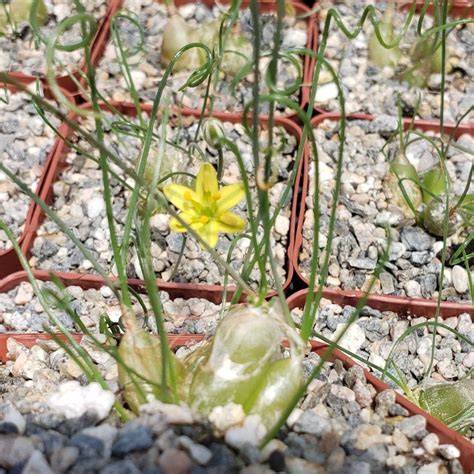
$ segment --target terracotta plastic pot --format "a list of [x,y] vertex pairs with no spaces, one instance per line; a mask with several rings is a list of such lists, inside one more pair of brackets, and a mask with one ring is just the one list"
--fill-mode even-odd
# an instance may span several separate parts
[[[306,201],[309,191],[309,166],[310,158],[308,158],[308,166],[304,168],[301,186],[301,199],[299,203],[299,214],[297,218],[297,224],[295,240],[292,259],[296,274],[306,286],[309,282],[302,272],[299,263],[299,256],[303,243],[303,230],[304,218],[306,210]],[[415,314],[420,314],[418,308],[423,312],[425,307],[429,309],[430,315],[434,315],[436,310],[436,301],[432,300],[422,299],[385,295],[374,295],[370,296],[372,304],[376,305],[380,303],[382,306],[387,302],[391,302],[397,305],[399,311],[409,311]],[[456,138],[464,134],[474,135],[474,124],[464,124],[457,127],[450,125],[445,125],[444,129],[444,133],[449,136]],[[446,307],[447,312],[445,317],[449,317],[453,314],[457,314],[458,309],[463,308],[463,311],[470,313],[474,318],[474,306],[468,304],[446,303],[441,304]],[[413,127],[425,131],[439,132],[440,128],[438,123],[434,121],[416,120]],[[331,294],[339,294],[341,299],[348,299],[347,301],[359,298],[364,294],[360,291],[354,290],[339,290],[330,290]],[[326,113],[313,118],[312,123],[313,128],[317,128],[319,124],[325,120],[329,120],[336,121],[340,120],[340,114],[336,113]],[[348,117],[348,120],[366,120],[371,121],[375,119],[375,116],[364,114],[354,114]],[[404,119],[405,130],[409,128],[411,124],[411,119]]]
[[[455,17],[462,18],[474,17],[474,10],[473,5],[471,0],[454,0],[449,3],[449,14]],[[409,10],[413,1],[407,0],[397,0],[403,9]],[[426,0],[416,0],[417,7],[417,11],[421,10]],[[438,0],[431,0],[428,9],[428,13],[433,14],[433,2]]]
[[[107,39],[110,19],[113,14],[121,7],[123,0],[108,0],[107,9],[103,18],[99,20],[97,32],[91,47],[91,61],[94,66],[97,64],[103,52],[104,46]],[[26,74],[20,71],[3,71],[13,78],[25,84],[29,84],[39,79],[46,85],[48,80],[42,75],[39,76]],[[59,86],[71,94],[77,93],[77,85],[73,79],[68,75],[62,75],[55,78]],[[84,58],[79,65],[79,70],[73,74],[78,82],[81,77],[80,72],[85,73],[87,69]]]
[[[286,279],[283,285],[284,289],[288,288],[292,280],[294,272],[291,256],[295,238],[298,210],[298,205],[300,190],[300,183],[304,168],[307,161],[307,147],[305,146],[304,152],[300,162],[295,181],[291,206],[290,227],[288,238],[287,261],[287,274]],[[53,160],[54,165],[51,167],[44,186],[44,194],[48,203],[51,203],[53,198],[53,183],[58,180],[61,172],[65,167],[65,158],[69,150],[66,144],[61,141],[56,148]],[[291,134],[296,137],[297,141],[301,141],[302,131],[293,121],[283,117],[276,117],[274,121],[275,126],[282,126]],[[110,104],[116,109],[125,114],[134,117],[136,113],[135,108],[132,104],[121,102],[111,102]],[[242,122],[243,116],[239,114],[228,114],[215,112],[212,116],[225,122],[238,123]],[[187,117],[199,117],[201,113],[187,109],[179,109],[172,107],[172,112]],[[36,222],[41,223],[44,216],[43,212],[37,205],[34,216],[37,220]],[[195,287],[204,288],[214,288],[219,287],[222,291],[222,286],[203,284],[199,284]],[[142,111],[146,113],[150,113],[152,109],[151,105],[143,104]],[[33,243],[34,238],[28,241],[29,247],[24,250],[29,256]],[[260,123],[265,127],[268,122],[268,118],[264,116],[260,116]],[[65,136],[72,136],[72,130],[65,126]],[[84,104],[82,107],[90,110],[91,104]],[[267,297],[275,296],[276,291],[271,291]],[[108,110],[106,106],[102,105],[102,110]]]
[[[471,0],[454,0],[450,2],[450,8],[449,12],[451,17],[458,18],[474,18],[474,6]],[[318,51],[319,39],[319,16],[316,12],[315,25],[315,30],[313,46],[313,51]],[[400,9],[409,10],[414,0],[397,0],[397,3]],[[322,114],[333,113],[333,112],[317,106],[315,105],[314,109],[317,114]],[[416,11],[420,12],[426,0],[415,0],[417,5]],[[427,14],[433,14],[433,0],[430,0],[430,6],[428,7]],[[313,64],[310,79],[313,79],[315,63]],[[376,0],[376,3],[386,3],[386,0]],[[308,100],[310,90],[308,88]],[[337,4],[333,6],[337,8]]]
[[[36,230],[40,223],[36,204],[31,200],[25,222],[24,229],[17,241],[24,253],[30,248],[34,239]],[[48,202],[48,193],[45,188],[51,168],[55,166],[57,150],[60,140],[56,139],[48,155],[37,189],[36,194],[42,199]],[[22,268],[14,248],[11,248],[0,252],[0,279],[10,274],[18,271]],[[44,85],[44,95],[47,99],[54,100],[54,97],[48,87]],[[14,86],[7,85],[7,89],[14,93],[18,91]],[[74,103],[74,99],[66,90],[61,91]],[[25,85],[30,83],[22,79],[18,81]],[[65,129],[64,126],[60,126],[59,130],[64,133]]]
[[[471,473],[474,469],[474,445],[461,435],[448,427],[438,419],[430,415],[405,397],[397,392],[395,401],[409,411],[410,415],[421,415],[427,420],[427,431],[437,434],[441,443],[449,444],[453,444],[460,450],[461,454],[460,461],[466,473]],[[330,351],[328,345],[315,341],[311,341],[312,350],[324,358],[330,361],[340,360],[346,368],[358,365],[355,361],[341,351],[337,349]],[[303,308],[307,294],[307,290],[303,290],[296,293],[286,300],[290,309]],[[376,377],[369,370],[363,369],[368,382],[373,385],[377,392],[379,393],[391,387]],[[378,300],[374,306],[373,300],[369,299],[365,305],[381,310],[399,312],[400,310],[399,306],[388,300],[382,304]],[[323,296],[338,304],[347,304],[356,305],[358,297],[348,301],[341,301],[339,292],[332,292],[324,291]],[[464,312],[463,308],[458,308],[457,313],[451,308],[442,306],[441,311],[442,317],[452,316]],[[416,314],[420,316],[432,317],[431,308],[428,307],[423,314],[422,309],[424,308],[420,305],[416,307],[418,312]]]
[[[309,56],[305,55],[303,59],[303,78],[299,105],[303,110],[308,103],[310,87],[315,60]],[[106,47],[110,31],[110,26],[113,15],[120,9],[116,8],[110,11],[110,15],[104,23],[104,29],[107,30],[95,44],[95,52],[98,59],[94,64],[97,65],[98,61],[102,55]],[[317,37],[317,25],[314,14],[306,17],[307,25],[307,38],[306,49],[314,49],[314,37]],[[275,12],[277,5],[276,0],[260,0],[259,3],[261,13]],[[310,13],[310,9],[304,4],[297,1],[289,1],[286,3],[292,5],[298,15],[302,15]],[[191,0],[174,0],[173,4],[178,7],[194,2]],[[210,7],[217,5],[215,0],[202,0],[202,3]],[[241,6],[242,10],[248,8],[250,4],[250,0],[243,0]],[[223,0],[218,2],[219,5],[227,5],[231,3],[230,0]],[[294,117],[295,113],[279,115],[287,118]],[[196,113],[200,113],[201,109],[193,109],[189,108],[188,110]],[[83,99],[86,103],[89,99],[83,96]],[[80,81],[84,85],[85,81]]]
[[[167,292],[172,300],[179,298],[187,299],[194,298],[203,298],[215,304],[221,303],[223,296],[223,288],[215,285],[178,284],[166,282],[158,282],[158,289]],[[52,276],[57,277],[66,287],[73,286],[78,286],[85,290],[90,289],[99,289],[105,285],[104,279],[99,276],[75,273],[58,273],[34,270],[33,275],[38,281],[51,281]],[[9,332],[0,334],[0,362],[5,362],[8,358],[6,344],[8,338],[12,337],[26,346],[31,347],[38,339],[49,340],[49,336],[45,333],[18,333]],[[10,275],[0,281],[0,293],[4,293],[13,289],[23,282],[29,281],[26,272],[22,271]],[[169,338],[172,348],[187,341],[200,341],[205,335],[195,334],[183,336],[170,333]],[[127,285],[141,294],[146,291],[144,281],[137,279],[129,279]],[[234,293],[230,289],[227,293],[227,301],[230,301]],[[78,341],[82,339],[82,334],[74,333],[74,337]],[[245,300],[245,295],[241,297],[241,301]]]

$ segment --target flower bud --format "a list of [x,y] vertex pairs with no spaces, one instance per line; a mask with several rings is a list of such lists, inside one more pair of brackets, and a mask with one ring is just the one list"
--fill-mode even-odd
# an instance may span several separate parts
[[221,140],[225,137],[225,132],[224,127],[221,121],[213,117],[208,118],[203,120],[202,127],[202,135],[208,146],[215,149],[222,149],[222,144]]

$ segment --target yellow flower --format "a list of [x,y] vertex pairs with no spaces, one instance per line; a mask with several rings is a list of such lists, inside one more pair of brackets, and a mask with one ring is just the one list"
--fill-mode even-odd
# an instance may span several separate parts
[[[241,182],[219,188],[216,171],[212,165],[205,163],[201,167],[196,179],[195,191],[183,185],[173,184],[166,185],[163,190],[166,197],[171,203],[181,211],[179,217],[205,241],[210,247],[216,248],[219,232],[233,233],[242,232],[246,226],[244,219],[229,210],[244,198],[244,188]],[[181,224],[174,216],[170,221],[170,229],[176,232],[187,232],[188,228]]]

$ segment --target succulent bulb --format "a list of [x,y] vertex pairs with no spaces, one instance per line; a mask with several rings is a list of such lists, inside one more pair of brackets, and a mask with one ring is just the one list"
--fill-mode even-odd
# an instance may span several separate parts
[[228,37],[221,63],[221,70],[227,75],[234,76],[244,67],[252,53],[252,45],[248,38],[241,35],[233,35]]
[[[0,33],[5,33],[11,23],[17,24],[30,21],[30,14],[33,2],[33,0],[12,0],[8,5],[0,5]],[[48,17],[48,12],[43,0],[38,0],[38,3],[36,11],[36,21],[38,25],[43,25],[47,23]],[[9,11],[5,11],[7,7]]]
[[222,149],[222,144],[221,139],[225,138],[226,134],[224,128],[223,123],[219,120],[213,117],[210,117],[203,120],[202,125],[202,134],[204,139],[208,146],[214,149]]
[[[33,0],[11,0],[10,5],[10,15],[13,21],[17,23],[25,22],[29,22],[30,18],[30,14],[33,4]],[[43,25],[47,22],[48,16],[48,12],[45,4],[43,0],[39,0],[36,11],[36,16],[35,20],[39,25]]]
[[[169,20],[163,32],[163,40],[161,50],[161,62],[166,68],[176,53],[185,46],[193,42],[193,30],[179,14],[174,14]],[[196,69],[200,64],[200,60],[197,48],[192,48],[184,53],[176,63],[173,70],[178,71],[189,69]]]
[[[220,323],[212,340],[208,342],[208,346],[201,350],[199,363],[194,373],[190,389],[188,401],[191,407],[204,414],[209,414],[212,409],[232,402],[243,406],[247,414],[259,414],[267,428],[280,415],[287,400],[298,390],[302,379],[301,361],[303,344],[296,332],[286,324],[276,304],[272,306],[256,307],[245,305],[239,305],[230,310]],[[282,354],[281,343],[284,338],[290,339],[290,357],[284,358]]]
[[[422,203],[422,193],[419,184],[418,174],[415,168],[402,153],[398,153],[396,157],[391,163],[385,181],[385,185],[386,189],[391,196],[393,204],[400,208],[406,216],[411,216],[415,215],[407,202],[408,199],[416,211]],[[406,195],[405,198],[404,191]]]
[[[423,224],[427,231],[436,236],[442,237],[444,233],[443,231],[446,214],[446,195],[442,194],[436,199],[432,199],[425,208],[423,215]],[[460,219],[457,213],[451,207],[448,213],[448,236],[454,234],[460,223]],[[455,203],[455,199],[453,196],[450,200],[450,205]]]
[[[368,56],[370,61],[381,68],[388,66],[395,68],[397,67],[402,56],[401,49],[397,46],[389,49],[384,47],[380,42],[374,31],[368,41]],[[386,18],[385,16],[379,24],[379,30],[385,43],[392,43],[395,38],[393,25],[391,21],[391,14],[390,18]]]
[[[431,63],[431,72],[440,74],[442,71],[442,50],[440,45],[433,54],[432,56]],[[446,61],[446,73],[448,74],[453,71],[452,70],[452,66],[448,61],[450,55],[449,54],[449,50],[447,50],[446,55],[447,60]]]
[[[126,366],[118,363],[118,379],[123,391],[124,398],[133,412],[138,414],[140,405],[147,403],[149,395],[161,401],[166,401],[169,397],[169,387],[162,387],[162,361],[159,337],[140,328],[135,324],[130,324],[129,317],[126,331],[120,341],[118,352]],[[184,387],[185,375],[184,367],[178,359],[173,356],[172,361],[179,387]],[[138,376],[126,369],[132,369]]]
[[[435,50],[435,43],[436,39],[431,37],[421,37],[416,40],[411,49],[409,54],[412,66],[408,68],[402,73],[401,78],[409,83],[412,87],[425,87],[429,76],[432,73],[440,73],[442,68],[442,52],[441,45],[438,45]],[[446,72],[450,72],[451,68],[450,64],[448,62],[446,68]]]
[[[433,385],[421,391],[419,398],[419,402],[420,406],[433,416],[437,418],[447,425],[453,425],[464,420],[468,425],[474,421],[474,379],[465,379],[452,383],[441,383]],[[464,419],[467,414],[469,419]]]
[[446,183],[445,174],[439,166],[427,172],[423,178],[422,184],[423,192],[423,201],[425,204],[429,204],[433,198],[438,196],[446,192]]

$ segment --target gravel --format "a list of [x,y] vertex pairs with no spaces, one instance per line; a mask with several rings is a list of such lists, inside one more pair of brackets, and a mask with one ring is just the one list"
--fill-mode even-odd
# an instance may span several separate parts
[[[101,172],[97,164],[71,151],[66,158],[67,166],[53,187],[55,199],[52,207],[107,271],[113,271],[112,253],[102,193],[103,189]],[[151,250],[155,272],[158,278],[168,281],[217,284],[223,282],[224,277],[223,270],[218,267],[210,253],[202,251],[192,237],[187,239],[183,256],[174,277],[173,272],[182,246],[184,235],[169,231],[169,215],[159,211],[151,220],[152,243]],[[45,270],[91,272],[91,263],[82,256],[77,248],[50,220],[46,220],[40,228],[32,249],[33,257],[30,262],[34,267]],[[270,205],[273,210],[284,191],[288,176],[294,164],[297,144],[296,138],[278,126],[275,130],[274,142],[278,155],[274,159],[280,166],[277,175],[277,181],[270,191]],[[280,214],[271,238],[280,278],[284,281],[286,277],[286,261],[289,239],[290,205],[292,192]],[[242,125],[225,122],[225,133],[239,148],[246,168],[254,201],[256,195],[250,139],[245,133]],[[114,150],[119,158],[129,164],[138,154],[140,145],[138,140],[113,132],[108,128],[105,139],[106,146]],[[183,129],[175,129],[176,118],[167,128],[166,136],[168,140],[188,150],[197,130],[197,121],[192,118],[183,118]],[[121,234],[126,216],[129,193],[119,181],[114,179],[111,183],[114,215],[119,237]],[[197,158],[190,159],[181,150],[169,146],[166,151],[166,168],[196,174],[202,161]],[[229,184],[240,180],[240,172],[233,154],[225,150],[223,184]],[[233,252],[230,262],[235,269],[239,271],[250,244],[248,239],[240,239]],[[226,258],[234,235],[221,234],[216,250],[221,257]],[[129,277],[142,277],[135,250],[131,250],[127,271]],[[207,149],[203,140],[198,138],[197,143],[212,164],[217,164],[217,153]],[[234,210],[242,216],[246,217],[246,204],[244,199]],[[255,268],[248,279],[254,284],[260,279]],[[78,144],[84,149],[91,149],[81,140]],[[266,132],[262,130],[260,139],[265,140]],[[118,167],[112,166],[115,171],[121,173]],[[109,123],[117,117],[108,117]]]
[[[7,92],[6,103],[0,100],[0,158],[3,164],[28,186],[30,190],[36,192],[43,170],[44,165],[54,142],[54,134],[38,115],[28,96],[24,93],[13,93]],[[18,187],[0,170],[0,217],[9,227],[15,237],[19,237],[23,230],[30,202],[29,198],[24,194],[20,192]],[[11,243],[4,232],[0,229],[0,253],[11,247]]]
[[[365,306],[356,322],[349,326],[340,342],[341,346],[380,368],[385,368],[389,356],[393,356],[393,362],[405,378],[406,384],[412,389],[426,382],[425,375],[430,365],[433,342],[433,325],[423,326],[424,322],[434,323],[434,318],[417,317],[412,315],[401,316],[397,313],[390,311],[379,311]],[[469,314],[466,313],[438,321],[469,340],[470,344],[458,338],[455,333],[445,328],[438,328],[434,340],[434,357],[432,379],[444,381],[454,381],[469,375],[474,358],[474,325]],[[313,329],[316,335],[320,335],[329,340],[334,340],[346,328],[350,317],[355,312],[355,308],[350,306],[341,306],[323,298],[318,311]],[[302,310],[293,310],[293,316],[296,322],[300,322]],[[396,370],[391,366],[387,368],[390,374],[398,378]],[[381,377],[381,372],[369,367],[377,377]],[[387,378],[384,380],[395,388],[397,387],[393,381]],[[411,332],[405,336],[406,331]]]
[[[169,294],[163,291],[160,293],[164,312],[166,330],[170,333],[181,333],[212,334],[215,330],[222,306],[201,298],[175,298],[171,299]],[[42,332],[44,327],[49,321],[48,316],[44,311],[29,282],[22,282],[10,291],[0,294],[0,333],[11,332]],[[108,287],[103,287],[99,289],[84,289],[78,286],[67,286],[64,294],[71,302],[72,306],[86,327],[93,332],[98,332],[101,316],[106,315],[114,323],[119,322],[121,314],[120,306]],[[152,330],[156,330],[155,320],[150,314],[144,315],[144,309],[137,300],[134,305],[135,314]],[[57,318],[70,330],[79,330],[64,311],[55,308],[54,312]],[[58,292],[57,288],[51,283],[44,283],[39,281],[40,288]],[[147,295],[141,295],[141,301],[149,311],[150,305]],[[22,295],[28,295],[27,299]]]
[[[137,17],[144,29],[145,41],[142,52],[128,58],[131,75],[140,98],[149,102],[153,100],[164,71],[160,61],[162,38],[169,16],[167,9],[164,4],[150,0],[126,0],[123,5],[126,10]],[[97,88],[108,98],[122,101],[130,99],[129,89],[121,70],[113,41],[109,41],[102,58],[97,68]],[[214,110],[231,112],[242,111],[243,105],[252,101],[252,74],[237,83],[234,96],[231,92],[231,77],[219,81],[218,89],[210,94],[215,102]],[[187,80],[191,71],[182,71],[171,74],[165,93],[174,103],[193,108],[202,108],[207,82],[194,88],[188,88],[184,93],[178,91]],[[178,12],[192,26],[202,25],[218,17],[223,12],[222,7],[210,8],[203,4],[190,3],[178,8]],[[307,23],[303,20],[297,20],[293,17],[287,17],[284,23],[282,46],[289,48],[305,48],[307,41]],[[261,52],[270,52],[275,24],[275,16],[270,14],[260,15],[262,34]],[[278,76],[278,86],[281,90],[292,84],[297,76],[297,71],[291,63],[282,60]],[[136,48],[139,41],[139,35],[137,29],[131,26],[129,22],[122,21],[120,31],[122,44],[130,49]],[[249,8],[240,13],[240,27],[245,36],[250,40],[252,32]],[[268,58],[262,58],[261,72],[265,74],[269,62]],[[292,113],[292,109],[285,109],[281,104],[277,106],[280,112]],[[260,112],[265,113],[268,109],[268,103],[263,103]],[[291,98],[298,102],[298,94],[293,94]]]
[[[20,24],[16,33],[9,31],[7,35],[0,36],[0,71],[12,71],[30,75],[42,75],[46,73],[46,47],[42,42],[37,49],[31,28],[28,23]],[[48,37],[52,36],[58,24],[64,20],[72,16],[71,12],[76,12],[73,0],[44,0],[49,15],[47,23],[41,28],[41,32]],[[64,75],[75,70],[83,57],[83,49],[69,53],[56,51],[54,57],[55,75]],[[106,15],[107,0],[82,0],[81,4],[85,7],[87,13],[92,15],[97,21]],[[68,30],[68,39],[67,44],[73,44],[78,42],[82,36],[80,32],[79,24],[75,24],[72,30]]]
[[[401,82],[395,78],[397,71],[388,66],[382,69],[368,62],[367,42],[374,29],[367,18],[364,28],[355,40],[349,40],[340,32],[332,19],[325,57],[335,69],[341,82],[344,93],[346,113],[363,112],[377,115],[384,114],[392,114],[397,110],[396,101],[400,93],[404,116],[412,116],[421,93],[421,101],[416,113],[423,119],[438,118],[440,114],[441,95],[440,97],[441,74],[433,74],[429,76],[427,87],[422,89],[409,86],[408,82]],[[474,56],[472,48],[474,29],[472,23],[457,28],[449,35],[447,43],[450,63],[454,71],[446,76],[445,105],[444,117],[447,122],[456,122],[467,110],[473,106],[474,86],[472,79],[474,72]],[[344,23],[352,31],[366,6],[375,2],[368,0],[359,1],[347,0],[339,0],[335,6],[332,0],[323,0],[320,15],[320,41],[328,9],[334,7],[339,13]],[[328,111],[339,111],[336,87],[327,71],[323,70],[320,79],[320,88],[318,92],[316,106]],[[415,15],[406,37],[401,43],[402,52],[406,55],[414,41],[419,16]],[[396,34],[400,31],[406,16],[406,12],[394,14],[393,21]],[[423,31],[432,25],[432,17],[427,16],[424,21]],[[473,120],[472,110],[463,120],[468,123]],[[376,4],[376,8],[384,8],[387,3]]]
[[[390,228],[391,243],[387,262],[371,291],[376,293],[428,298],[436,298],[439,290],[438,282],[441,266],[442,239],[430,235],[421,227],[415,225],[414,219],[406,218],[400,208],[394,204],[384,182],[389,165],[382,150],[385,145],[387,154],[394,143],[387,145],[387,138],[393,131],[394,117],[382,116],[372,122],[357,120],[348,122],[344,155],[341,190],[336,220],[327,284],[331,287],[346,289],[367,289],[377,262],[387,247],[386,226]],[[338,123],[325,120],[315,130],[320,162],[320,200],[321,218],[319,228],[319,244],[321,251],[326,247],[330,210],[332,206],[339,138]],[[306,200],[306,210],[303,227],[303,243],[299,257],[301,271],[307,279],[310,271],[313,237],[313,220],[314,168],[311,162],[309,194]],[[473,160],[471,156],[452,146],[448,152],[446,165],[452,181],[452,191],[459,196],[466,185]],[[460,265],[445,268],[442,300],[469,300],[467,271]],[[417,141],[407,147],[406,156],[420,173],[437,163],[437,156],[427,142]],[[470,230],[460,227],[447,241],[449,258],[463,241]],[[455,144],[471,149],[474,143],[473,137],[463,134]],[[429,137],[435,138],[434,133],[428,132]],[[470,192],[474,191],[474,182],[470,187]]]
[[[82,413],[74,418],[68,418],[54,408],[55,397],[66,390],[88,390],[96,394],[95,404],[109,401],[110,392],[102,390],[95,384],[84,387],[57,372],[57,382],[46,389],[11,373],[16,362],[10,362],[0,368],[5,379],[11,381],[11,385],[4,387],[0,396],[0,418],[17,419],[17,424],[0,421],[0,466],[8,470],[28,466],[41,466],[41,472],[85,472],[98,471],[110,473],[160,472],[169,473],[207,472],[258,473],[285,472],[390,472],[395,471],[430,472],[434,465],[449,472],[462,472],[459,450],[454,446],[441,444],[436,434],[427,432],[426,420],[419,415],[412,416],[395,402],[395,392],[390,389],[378,394],[358,366],[348,370],[339,362],[325,364],[319,376],[312,382],[306,395],[275,439],[262,450],[242,439],[253,440],[259,431],[258,417],[238,418],[240,425],[232,425],[222,432],[198,415],[190,417],[187,408],[152,402],[144,406],[141,416],[122,424],[112,411],[106,418],[84,407]],[[312,354],[305,362],[309,371],[319,362],[319,356]],[[359,399],[361,391],[366,392],[366,400]],[[229,405],[223,410],[235,410]],[[47,353],[50,358],[55,351]]]

